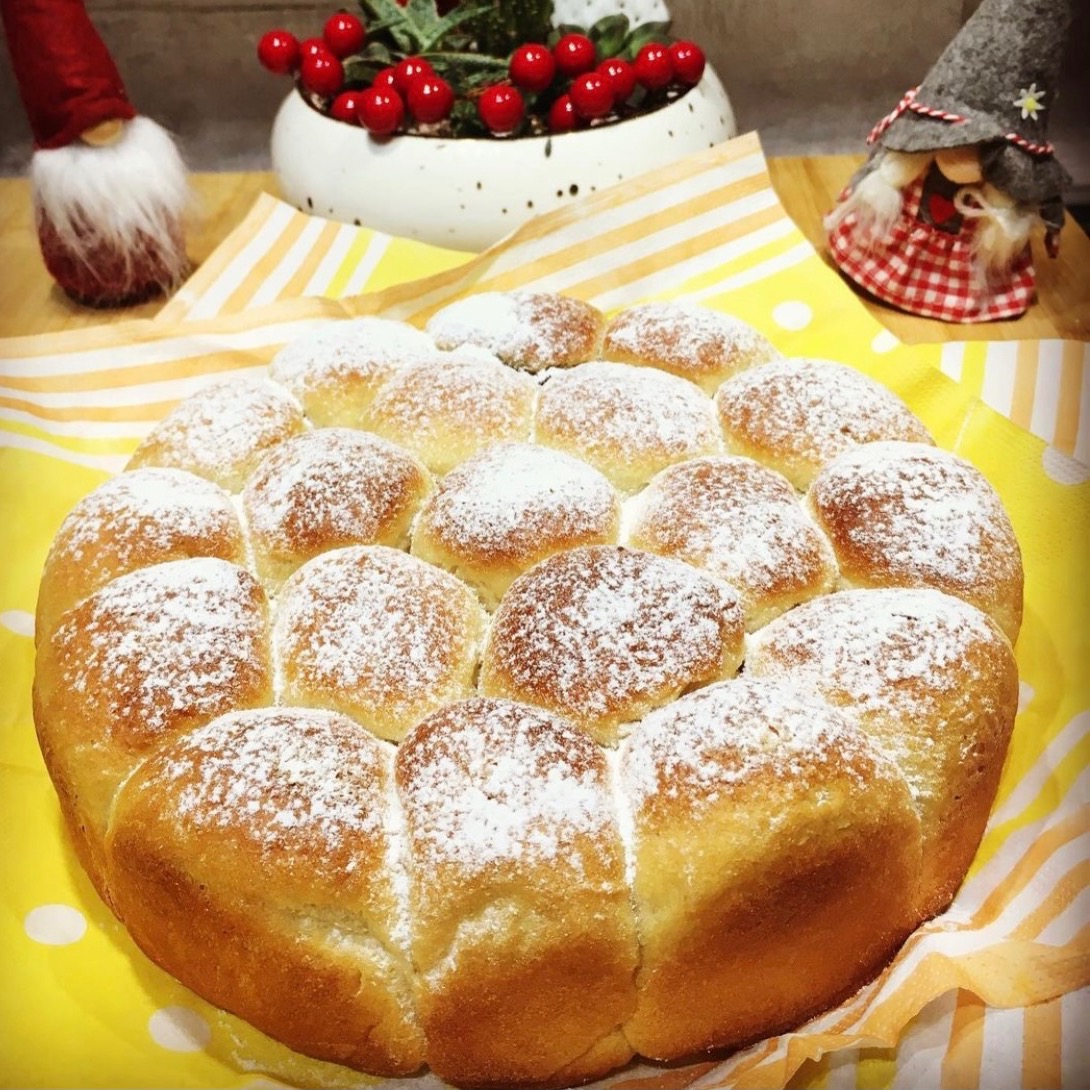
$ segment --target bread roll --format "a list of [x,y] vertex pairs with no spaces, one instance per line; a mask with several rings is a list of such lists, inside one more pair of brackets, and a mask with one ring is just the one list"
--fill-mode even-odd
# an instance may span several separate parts
[[619,531],[621,501],[606,479],[592,467],[566,454],[531,444],[502,444],[483,451],[451,471],[424,506],[413,531],[412,554],[454,572],[476,590],[487,608],[494,609],[514,578],[547,556],[579,545],[616,543]]
[[738,375],[721,385],[715,399],[727,451],[759,460],[782,474],[800,491],[805,491],[818,471],[837,455],[858,445],[886,439],[932,443],[929,432],[896,395],[875,381],[845,365],[818,359],[783,359]]
[[665,1060],[712,1047],[733,1047],[799,1023],[851,994],[886,962],[917,921],[915,901],[920,861],[920,828],[907,783],[893,763],[878,753],[847,715],[772,681],[741,678],[703,688],[644,718],[621,749],[621,777],[633,809],[636,902],[642,955],[636,978],[637,1007],[624,1032],[638,1053]]
[[951,452],[920,444],[892,442],[871,444],[839,456],[815,480],[805,500],[808,511],[833,544],[844,587],[889,586],[924,586],[940,589],[968,601],[993,617],[1013,643],[1017,637],[1022,619],[1023,573],[1020,549],[1007,513],[998,495],[980,471]]
[[268,449],[305,429],[302,414],[296,401],[279,386],[266,380],[225,380],[206,387],[183,402],[151,431],[134,453],[128,465],[130,469],[146,466],[168,466],[186,470],[216,483],[230,492],[238,492]]
[[829,703],[850,710],[881,751],[896,761],[910,784],[922,823],[923,857],[919,903],[921,916],[929,917],[947,908],[976,852],[998,784],[1018,702],[1018,672],[1010,644],[998,625],[975,607],[940,592],[926,589],[849,590],[804,604],[757,633],[747,649],[746,674],[772,678],[815,693]]
[[419,1016],[428,1040],[428,1063],[437,1074],[462,1085],[508,1086],[513,1082],[561,1086],[603,1074],[629,1058],[632,1052],[620,1028],[634,1008],[633,976],[638,958],[635,926],[625,873],[625,858],[605,754],[591,739],[550,713],[508,701],[475,699],[440,709],[417,725],[399,747],[396,761],[398,793],[404,809],[410,874],[409,891]]
[[246,555],[242,532],[229,494],[214,484],[180,469],[150,468],[124,473],[100,486],[77,504],[63,522],[51,546],[44,565],[35,624],[37,641],[51,632],[61,614],[116,577],[152,565],[185,558],[207,556],[244,564]]
[[303,562],[329,549],[356,544],[381,544],[399,548],[408,545],[410,525],[417,511],[434,487],[430,472],[413,455],[378,437],[351,429],[325,428],[298,435],[275,447],[262,460],[242,491],[242,501],[258,571],[267,584],[276,589]]
[[480,688],[485,695],[508,697],[543,707],[572,720],[601,742],[615,743],[623,725],[633,723],[653,708],[666,703],[688,689],[733,675],[742,661],[744,619],[734,590],[680,562],[621,547],[588,546],[550,557],[513,582],[495,615],[482,662]]
[[283,684],[282,702],[335,710],[355,718],[379,737],[397,740],[427,713],[471,693],[484,627],[484,612],[472,592],[456,578],[399,551],[381,545],[332,550],[303,565],[286,583],[278,604],[274,634],[277,660]]
[[703,306],[668,301],[648,303],[622,310],[608,322],[603,338],[602,355],[603,359],[654,367],[690,380],[711,396],[725,379],[745,369],[781,357],[774,346],[753,327],[731,315]]
[[688,458],[720,452],[721,444],[710,401],[693,383],[654,369],[607,362],[590,362],[551,376],[543,389],[537,415],[535,437],[538,442],[574,455],[596,467],[622,492],[635,492],[665,467]]
[[285,386],[299,401],[309,419],[318,427],[360,427],[378,389],[401,366],[435,356],[436,348],[430,337],[407,323],[375,317],[363,317],[325,324],[287,344],[274,358],[270,366],[270,377]]
[[225,715],[155,751],[135,772],[119,794],[106,847],[111,890],[134,938],[150,957],[217,1004],[234,1011],[265,1032],[321,1058],[387,1075],[412,1074],[424,1064],[424,1039],[414,1013],[404,907],[397,893],[398,864],[390,750],[349,720],[329,712],[288,707],[260,709]]
[[270,703],[272,696],[266,597],[260,585],[245,570],[219,559],[200,558],[175,561],[138,570],[117,578],[62,616],[60,623],[38,646],[34,692],[35,719],[40,743],[82,862],[101,893],[110,900],[109,887],[103,877],[102,846],[111,804],[119,785],[143,757],[170,736],[184,733],[225,712]]
[[789,482],[779,474],[749,459],[727,456],[693,459],[660,472],[632,504],[632,518],[625,541],[634,547],[687,561],[728,582],[738,592],[748,630],[752,631],[799,602],[830,591],[837,580],[836,562],[828,542],[806,517]]
[[448,304],[437,311],[427,323],[426,329],[440,348],[449,350],[469,345],[485,349],[514,369],[532,373],[553,367],[566,367],[596,358],[605,318],[595,307],[573,298],[549,293],[512,291],[477,293]]

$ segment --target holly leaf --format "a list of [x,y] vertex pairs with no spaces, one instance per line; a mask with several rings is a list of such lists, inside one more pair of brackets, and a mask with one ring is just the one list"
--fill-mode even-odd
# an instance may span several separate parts
[[634,61],[639,52],[644,46],[653,42],[667,44],[671,41],[669,31],[671,23],[667,22],[646,22],[634,28],[625,43],[619,55],[629,61]]
[[630,31],[630,23],[628,17],[623,14],[615,14],[604,17],[596,22],[588,31],[588,37],[596,44],[599,60],[616,56],[622,50]]

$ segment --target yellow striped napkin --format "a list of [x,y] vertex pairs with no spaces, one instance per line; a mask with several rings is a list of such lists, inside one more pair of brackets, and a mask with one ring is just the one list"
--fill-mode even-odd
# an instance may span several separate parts
[[[945,357],[943,348],[907,348],[881,328],[790,225],[771,193],[757,142],[744,138],[530,224],[505,243],[468,262],[418,250],[412,261],[428,278],[342,299],[287,296],[306,278],[279,275],[281,285],[260,296],[262,280],[234,276],[243,246],[216,256],[203,271],[212,285],[190,295],[186,308],[216,298],[210,314],[0,342],[0,647],[6,684],[0,688],[0,946],[6,953],[0,1000],[5,1086],[362,1086],[376,1081],[301,1059],[203,1002],[147,962],[92,891],[62,835],[57,804],[39,755],[32,727],[33,613],[39,569],[58,524],[75,501],[123,464],[141,436],[168,408],[213,377],[262,367],[282,344],[315,324],[377,311],[418,321],[467,289],[530,286],[571,291],[611,308],[644,299],[689,296],[749,319],[787,353],[845,360],[898,391],[944,445],[975,462],[1001,493],[1022,545],[1027,576],[1025,622],[1017,651],[1022,684],[1021,708],[995,811],[967,882],[949,911],[917,932],[883,975],[846,1004],[799,1029],[728,1057],[675,1068],[634,1067],[602,1084],[626,1090],[732,1087],[1083,1085],[1088,1065],[1084,1025],[1090,976],[1090,676],[1086,618],[1090,529],[1090,470],[1067,452],[1016,426],[983,402],[986,371],[976,348]],[[1082,355],[1045,344],[1036,349],[1037,370],[1052,366],[1070,400]],[[1065,402],[1057,405],[1045,429],[1079,444],[1081,433]],[[1024,384],[1016,380],[991,395],[1025,416]],[[437,1084],[427,1078],[402,1084],[423,1090]],[[317,238],[343,229],[318,225]]]

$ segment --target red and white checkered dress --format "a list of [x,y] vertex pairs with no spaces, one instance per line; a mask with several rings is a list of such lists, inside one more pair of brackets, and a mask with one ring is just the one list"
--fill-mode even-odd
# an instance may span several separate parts
[[1035,274],[1028,245],[1005,274],[996,273],[982,286],[973,274],[972,240],[981,220],[967,217],[957,235],[919,219],[919,208],[925,180],[920,177],[905,190],[902,211],[887,238],[875,241],[857,237],[858,219],[852,212],[830,231],[828,239],[833,258],[846,276],[872,295],[905,311],[950,322],[979,322],[1015,317],[1025,312],[1035,296]]

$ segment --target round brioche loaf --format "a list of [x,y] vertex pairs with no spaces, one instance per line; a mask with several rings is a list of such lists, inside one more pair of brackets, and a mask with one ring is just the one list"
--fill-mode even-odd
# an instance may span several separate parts
[[[283,349],[264,380],[212,383],[151,431],[125,472],[79,503],[62,525],[45,565],[39,602],[34,703],[39,742],[80,859],[98,890],[146,954],[196,992],[304,1054],[389,1078],[424,1070],[462,1087],[562,1087],[604,1076],[638,1055],[671,1062],[785,1031],[843,999],[882,969],[914,926],[948,906],[976,851],[997,786],[1018,700],[1012,643],[1021,613],[1021,562],[1006,513],[982,474],[928,443],[925,428],[885,389],[836,364],[726,358],[686,377],[672,358],[705,359],[701,330],[736,329],[724,315],[669,320],[675,343],[633,363],[602,361],[596,311],[556,297],[536,299],[537,313],[586,316],[582,350],[532,329],[534,350],[497,362],[510,341],[444,340],[386,319],[333,322]],[[787,422],[742,451],[733,415],[740,381],[758,414],[783,411]],[[617,337],[648,319],[612,318]]]

